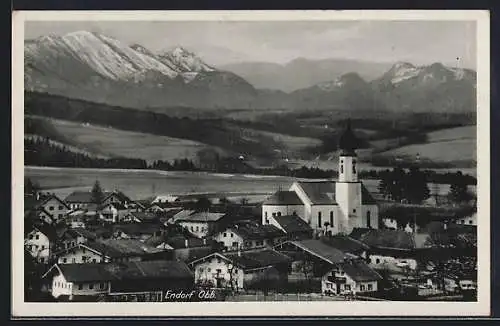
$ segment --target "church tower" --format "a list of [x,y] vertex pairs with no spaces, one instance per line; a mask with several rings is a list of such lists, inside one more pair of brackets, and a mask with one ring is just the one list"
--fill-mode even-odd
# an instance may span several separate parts
[[352,231],[353,228],[362,226],[362,203],[361,192],[362,185],[358,178],[358,171],[356,150],[359,146],[359,140],[354,134],[351,128],[350,120],[348,120],[346,127],[339,139],[338,147],[339,151],[338,174],[339,177],[336,183],[336,191],[335,195],[339,210],[340,215],[339,224],[339,231],[348,234]]

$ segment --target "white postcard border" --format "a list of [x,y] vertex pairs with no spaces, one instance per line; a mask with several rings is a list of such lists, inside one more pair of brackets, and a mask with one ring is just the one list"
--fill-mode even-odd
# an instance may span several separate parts
[[[153,317],[175,317],[198,316],[210,317],[251,316],[307,316],[311,317],[338,316],[482,316],[490,314],[490,129],[489,117],[490,109],[489,12],[476,10],[469,11],[457,10],[441,11],[417,10],[393,11],[382,10],[364,11],[201,11],[105,11],[30,11],[13,13],[12,48],[12,185],[12,317]],[[45,21],[104,20],[156,21],[163,20],[190,21],[195,20],[258,21],[331,20],[455,20],[477,21],[477,125],[478,231],[478,302],[275,302],[230,302],[172,303],[24,303],[23,218],[23,197],[24,155],[23,151],[24,71],[24,21],[29,20]]]

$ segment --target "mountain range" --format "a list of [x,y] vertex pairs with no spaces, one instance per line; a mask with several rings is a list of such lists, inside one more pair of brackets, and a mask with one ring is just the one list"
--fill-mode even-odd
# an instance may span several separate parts
[[106,35],[84,31],[79,31],[60,36],[49,35],[25,41],[25,90],[42,92],[113,105],[164,112],[170,107],[186,107],[208,109],[222,108],[235,109],[354,110],[390,110],[416,112],[465,112],[476,111],[476,73],[472,70],[447,67],[439,63],[426,66],[417,66],[404,62],[391,65],[343,60],[323,60],[317,61],[298,59],[285,66],[264,63],[258,64],[253,63],[216,67],[206,63],[194,53],[179,47],[167,51],[153,52],[139,44],[127,44]]

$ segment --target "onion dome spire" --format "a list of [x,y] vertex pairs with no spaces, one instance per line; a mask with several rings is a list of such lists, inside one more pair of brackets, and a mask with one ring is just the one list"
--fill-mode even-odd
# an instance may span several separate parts
[[342,134],[340,135],[338,146],[341,151],[341,155],[346,155],[355,156],[355,150],[359,148],[360,141],[354,134],[351,128],[351,123],[350,119],[348,119],[346,124],[346,128]]

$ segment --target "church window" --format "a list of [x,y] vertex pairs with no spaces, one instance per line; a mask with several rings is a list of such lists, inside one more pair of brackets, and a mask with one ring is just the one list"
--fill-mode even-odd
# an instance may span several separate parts
[[353,213],[356,213],[356,209],[353,209]]
[[266,220],[268,217],[268,212],[267,211],[264,213],[265,215]]
[[321,222],[322,216],[321,212],[318,212],[318,227],[321,227],[322,226]]
[[353,161],[352,164],[353,173],[355,174],[356,172],[356,161]]
[[344,173],[343,164],[344,163],[341,163],[340,168],[340,173]]
[[369,211],[368,210],[366,215],[367,219],[367,227],[370,228],[371,228],[371,220],[370,222],[371,216],[371,212]]
[[330,211],[330,226],[333,227],[334,227],[334,212],[332,211]]

